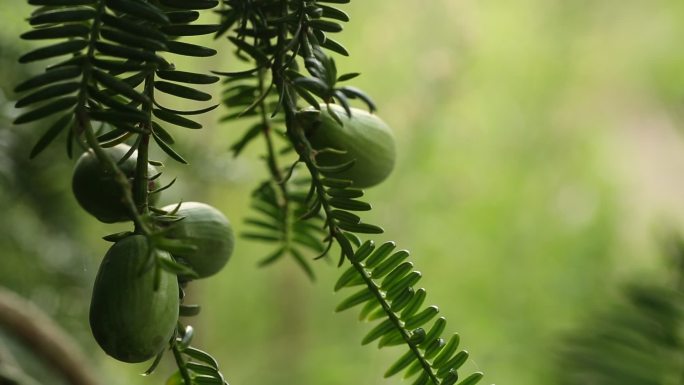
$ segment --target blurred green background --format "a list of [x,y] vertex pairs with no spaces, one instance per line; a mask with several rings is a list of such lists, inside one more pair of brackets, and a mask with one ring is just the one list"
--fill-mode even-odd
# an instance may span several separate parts
[[[614,296],[619,280],[645,274],[655,280],[665,272],[657,247],[658,234],[665,229],[681,227],[684,217],[684,141],[680,130],[684,125],[684,2],[679,0],[623,1],[507,0],[437,0],[428,2],[379,0],[370,2],[356,1],[344,8],[353,18],[339,39],[352,53],[351,58],[336,58],[340,70],[364,74],[353,83],[374,97],[381,115],[396,131],[399,153],[397,169],[386,183],[367,192],[374,209],[366,218],[385,227],[386,234],[377,240],[394,240],[411,251],[415,265],[425,274],[421,282],[472,355],[466,371],[482,370],[487,374],[483,383],[530,385],[555,383],[553,357],[561,336]],[[357,322],[355,314],[333,314],[334,305],[341,299],[331,291],[339,270],[323,261],[316,264],[317,282],[311,284],[291,260],[263,269],[255,267],[268,248],[241,240],[227,268],[212,279],[193,284],[190,297],[204,307],[201,317],[192,320],[197,332],[196,345],[216,355],[230,384],[396,384],[401,379],[382,380],[382,372],[404,349],[378,349],[359,345],[369,325]],[[101,225],[81,211],[70,194],[70,162],[59,144],[29,163],[27,154],[43,127],[12,127],[6,118],[0,131],[0,250],[0,283],[29,298],[54,317],[81,342],[108,384],[160,384],[172,370],[170,359],[150,378],[140,377],[146,366],[117,363],[96,348],[88,329],[87,313],[93,277],[108,245],[100,237],[126,227]],[[235,160],[227,148],[243,132],[240,124],[215,124],[221,110],[205,117],[203,132],[173,132],[184,141],[179,147],[194,168],[167,162],[165,177],[180,179],[161,204],[183,199],[207,202],[224,210],[240,233],[251,191],[265,174],[259,142]],[[23,0],[0,1],[3,27],[0,31],[0,107],[5,115],[14,116],[12,87],[32,68],[18,68],[15,58],[32,46],[15,38],[27,28],[23,20],[31,12]],[[239,68],[226,49],[221,57],[192,66],[220,70]],[[226,41],[217,41],[215,48],[226,48]]]

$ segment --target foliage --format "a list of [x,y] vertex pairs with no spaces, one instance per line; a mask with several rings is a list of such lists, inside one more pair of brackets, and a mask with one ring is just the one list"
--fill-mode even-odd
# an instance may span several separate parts
[[684,308],[682,304],[682,295],[684,272],[684,242],[679,238],[673,238],[668,243],[668,262],[672,265],[673,276],[671,282],[663,283],[633,281],[623,286],[618,300],[601,309],[576,332],[566,335],[559,346],[557,359],[559,384],[566,385],[582,384],[615,385],[679,384],[683,376],[682,356],[684,321]]
[[[275,250],[262,261],[264,265],[290,254],[312,278],[314,274],[307,257],[310,249],[317,255],[315,259],[327,257],[335,244],[339,249],[339,265],[350,263],[335,287],[364,286],[337,306],[340,311],[363,303],[362,318],[383,319],[362,341],[366,344],[379,339],[379,346],[405,345],[407,351],[384,375],[389,376],[405,371],[406,377],[417,375],[414,384],[455,384],[459,379],[458,370],[468,358],[467,351],[458,351],[459,337],[442,338],[447,320],[440,318],[428,327],[439,311],[436,306],[423,307],[426,290],[413,288],[422,277],[406,259],[408,251],[392,252],[395,246],[391,241],[376,248],[371,240],[363,242],[358,235],[383,233],[382,227],[362,222],[358,212],[371,210],[362,190],[355,188],[351,180],[324,176],[347,170],[349,163],[324,167],[316,162],[317,155],[333,149],[313,150],[303,129],[303,120],[316,118],[321,107],[342,125],[342,119],[330,103],[339,104],[346,115],[352,117],[351,99],[359,99],[372,112],[376,108],[368,95],[354,87],[343,85],[359,73],[339,74],[330,52],[348,56],[346,48],[328,36],[341,31],[349,16],[333,4],[348,2],[343,0],[311,1],[276,0],[256,1],[224,0],[219,10],[220,24],[196,24],[201,12],[218,6],[215,0],[198,0],[192,3],[174,0],[145,1],[131,0],[28,0],[37,7],[28,21],[35,28],[21,36],[29,40],[63,39],[25,53],[19,60],[23,63],[67,57],[16,87],[16,92],[29,92],[18,101],[16,107],[33,107],[15,120],[17,125],[57,116],[35,145],[30,156],[36,157],[66,130],[67,155],[72,156],[75,145],[91,149],[120,185],[137,234],[145,235],[156,248],[179,254],[190,246],[164,236],[166,225],[183,219],[174,212],[153,207],[149,198],[173,184],[148,192],[148,182],[160,176],[148,174],[148,164],[163,165],[149,159],[149,146],[155,144],[172,159],[187,164],[186,158],[174,149],[175,140],[167,126],[199,130],[203,125],[189,117],[213,110],[216,105],[188,111],[173,109],[161,104],[159,93],[202,103],[212,97],[197,87],[219,81],[217,76],[177,70],[169,59],[169,54],[201,58],[217,53],[212,49],[178,40],[183,37],[213,34],[225,36],[238,56],[251,64],[251,70],[215,73],[224,77],[223,103],[229,112],[223,120],[251,119],[256,121],[232,147],[236,155],[259,136],[268,144],[266,157],[270,176],[253,194],[253,208],[262,216],[248,219],[255,229],[244,237],[275,243]],[[190,346],[193,328],[179,325],[169,344],[179,369],[171,381],[200,384],[225,382],[213,357]],[[145,265],[156,270],[164,269],[184,277],[193,275],[186,265],[150,255]],[[136,172],[132,185],[118,166],[137,150]],[[107,156],[104,149],[125,142],[131,144],[131,150],[118,161]],[[469,385],[477,383],[483,375],[478,372],[465,377],[459,384]],[[198,307],[181,305],[181,315],[196,315]],[[120,232],[104,238],[116,242],[132,232]],[[276,140],[284,140],[284,147],[276,152]],[[294,157],[286,167],[279,166],[286,157]],[[315,109],[304,114],[299,112],[307,105]],[[304,168],[304,178],[293,177]],[[156,368],[161,352],[148,372]]]
[[[172,184],[148,192],[149,181],[161,175],[148,175],[148,163],[161,166],[159,162],[150,161],[148,155],[151,139],[171,158],[185,164],[185,159],[171,147],[175,140],[163,125],[171,124],[188,128],[201,128],[199,124],[185,117],[211,110],[214,106],[196,111],[179,111],[164,107],[158,99],[158,92],[184,99],[207,101],[212,96],[195,88],[195,84],[212,84],[218,77],[177,70],[160,53],[187,56],[209,56],[215,54],[213,50],[193,44],[176,41],[179,37],[203,35],[215,32],[218,26],[193,23],[201,14],[197,11],[214,7],[218,3],[211,1],[199,2],[189,5],[182,2],[164,1],[158,4],[126,0],[95,1],[65,0],[47,2],[38,0],[28,2],[38,6],[28,21],[35,28],[21,37],[30,40],[66,39],[35,49],[19,58],[21,63],[66,56],[67,59],[47,67],[46,71],[23,82],[15,88],[17,92],[32,91],[17,102],[18,107],[40,105],[18,116],[14,124],[24,124],[54,115],[59,116],[32,149],[31,157],[37,156],[63,131],[67,131],[67,155],[72,156],[74,144],[91,149],[108,172],[121,187],[123,197],[135,225],[135,232],[149,238],[155,248],[173,252],[184,246],[163,237],[162,225],[182,219],[150,206],[150,195],[159,193]],[[188,384],[206,379],[224,380],[220,372],[208,374],[192,362],[207,362],[199,350],[189,347],[190,329],[179,327],[170,343],[183,380]],[[154,277],[160,277],[160,268],[175,273],[187,273],[188,268],[176,262],[159,257],[160,253],[150,253],[145,264],[155,269]],[[125,162],[137,149],[136,174],[132,185],[117,163]],[[119,160],[111,159],[103,149],[126,141],[132,142],[130,150]],[[126,232],[106,236],[107,240],[116,241],[130,234]],[[96,130],[91,122],[98,122],[100,127]]]
[[[262,261],[267,264],[289,254],[313,277],[312,269],[303,256],[302,247],[313,250],[316,259],[326,257],[335,243],[339,246],[341,267],[347,260],[352,266],[343,274],[336,288],[360,285],[364,287],[342,302],[337,311],[366,303],[361,317],[384,318],[363,340],[364,345],[380,338],[380,346],[404,344],[409,350],[384,373],[388,377],[406,370],[406,377],[420,373],[414,383],[454,384],[459,378],[457,370],[468,359],[467,351],[456,352],[459,336],[452,337],[448,342],[441,336],[447,323],[442,317],[426,332],[421,328],[436,316],[438,308],[432,305],[421,310],[426,290],[413,288],[421,277],[410,262],[401,263],[409,255],[405,250],[392,254],[394,243],[387,243],[376,250],[372,241],[361,242],[358,235],[383,233],[382,227],[362,222],[357,212],[370,211],[371,205],[363,200],[364,193],[349,180],[326,176],[348,170],[350,163],[324,168],[316,162],[316,156],[325,150],[314,151],[306,136],[303,121],[317,118],[317,111],[322,108],[342,124],[341,118],[330,103],[339,103],[348,116],[352,115],[349,99],[360,99],[372,111],[376,108],[369,97],[357,88],[338,85],[356,77],[358,73],[339,74],[334,60],[327,52],[348,55],[347,49],[329,36],[342,30],[342,23],[348,21],[347,13],[331,5],[332,1],[305,1],[301,2],[267,1],[259,3],[228,1],[222,12],[222,31],[229,32],[227,37],[237,48],[236,54],[252,65],[248,71],[216,72],[226,78],[223,103],[232,111],[224,120],[253,118],[257,120],[233,147],[236,154],[260,135],[267,143],[267,162],[271,177],[255,191],[253,207],[262,217],[247,219],[257,230],[246,235],[251,238],[276,243],[275,250]],[[279,168],[283,153],[296,153],[295,162]],[[287,139],[285,148],[276,152],[273,137],[278,135]],[[303,181],[292,177],[301,162],[308,173]],[[462,384],[475,384],[483,375],[475,373],[462,380]],[[271,122],[267,117],[282,114],[284,122]],[[305,114],[299,112],[307,105],[314,109]],[[302,184],[309,187],[304,194],[299,190]],[[325,234],[319,236],[321,222]],[[368,256],[368,265],[362,264]]]

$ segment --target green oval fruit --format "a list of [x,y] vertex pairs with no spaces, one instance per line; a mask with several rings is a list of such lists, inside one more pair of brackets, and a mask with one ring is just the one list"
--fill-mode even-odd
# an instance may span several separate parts
[[[107,252],[98,271],[94,286],[90,309],[90,324],[92,332],[97,342],[106,353],[118,360],[132,363],[145,361],[152,358],[162,350],[172,336],[179,316],[179,288],[176,276],[161,270],[158,289],[154,291],[154,267],[143,271],[142,267],[148,256],[149,247],[147,239],[141,235],[134,235],[125,238],[114,244]],[[156,251],[163,258],[171,258],[167,252]]]
[[388,125],[377,116],[360,109],[352,108],[352,116],[348,117],[343,108],[336,105],[330,105],[343,122],[342,126],[332,117],[325,106],[321,106],[321,111],[318,120],[305,126],[306,135],[313,148],[319,150],[326,148],[347,151],[343,154],[322,152],[316,155],[316,161],[319,166],[337,166],[355,159],[354,165],[349,169],[339,172],[324,172],[324,175],[332,178],[353,180],[353,187],[364,188],[375,186],[388,177],[394,166],[396,156],[394,136]]
[[[98,159],[92,150],[87,150],[78,160],[75,166],[72,181],[72,188],[74,196],[83,209],[104,223],[112,223],[130,220],[131,215],[128,208],[125,204],[123,191],[113,176]],[[119,165],[120,169],[128,178],[131,183],[135,175],[137,158],[137,151],[125,161]],[[108,156],[117,163],[131,148],[124,143],[113,147],[104,149]],[[148,189],[153,190],[159,187],[159,182],[155,180],[149,182]],[[148,176],[156,175],[157,171],[154,166],[148,164]],[[149,195],[151,205],[155,204],[160,194]]]
[[[200,279],[215,274],[221,270],[232,254],[234,246],[234,236],[231,224],[225,216],[217,209],[207,204],[196,202],[183,202],[176,214],[185,218],[178,222],[174,223],[167,233],[168,238],[177,239],[195,247],[194,251],[175,253],[174,256],[189,266],[197,273]],[[169,205],[162,209],[166,211],[173,211],[177,205]]]

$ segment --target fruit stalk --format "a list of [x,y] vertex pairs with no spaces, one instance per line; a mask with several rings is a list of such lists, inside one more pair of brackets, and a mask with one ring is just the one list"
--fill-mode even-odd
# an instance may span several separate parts
[[148,189],[148,185],[149,177],[148,172],[149,144],[150,134],[141,134],[141,140],[137,150],[138,154],[136,166],[136,175],[133,182],[134,200],[139,214],[147,214],[149,210]]
[[[133,182],[134,200],[139,214],[145,215],[149,212],[148,185],[149,176],[148,173],[149,149],[149,144],[151,128],[151,120],[152,104],[151,102],[144,105],[144,112],[148,115],[148,120],[145,124],[145,133],[141,134],[141,140],[137,149],[138,153],[136,168],[136,175]],[[144,90],[149,99],[153,101],[154,95],[154,72],[150,71],[146,78],[145,83]],[[140,232],[144,233],[144,229],[139,228],[136,222],[136,232]]]
[[180,373],[183,380],[186,385],[190,385],[193,383],[189,373],[186,367],[186,364],[177,345],[174,340],[171,344],[173,355]]
[[[321,202],[326,218],[332,218],[331,213],[332,209],[329,204],[324,194],[324,189],[320,180],[319,173],[312,160],[312,149],[310,144],[306,138],[303,128],[297,123],[296,113],[297,109],[296,103],[291,96],[287,83],[282,73],[282,68],[287,52],[283,50],[287,42],[287,27],[284,23],[279,27],[278,46],[277,52],[281,53],[275,57],[272,69],[272,73],[273,81],[279,94],[281,95],[282,107],[284,112],[286,128],[286,134],[293,145],[295,150],[305,164],[311,175],[313,184]],[[332,219],[327,222],[330,234],[334,238],[339,241],[338,237],[345,237]],[[287,1],[281,1],[281,17],[287,17],[288,11]],[[351,259],[354,255],[345,255],[346,258]]]
[[[289,196],[286,184],[278,164],[273,142],[272,133],[272,129],[268,116],[264,98],[259,103],[258,107],[260,112],[260,116],[262,124],[262,132],[265,139],[267,150],[267,164],[273,180],[275,181],[281,193],[281,200],[279,203],[283,217],[284,229],[284,242],[286,247],[290,248],[290,236]],[[264,81],[266,70],[260,70],[258,76],[260,93],[266,92]]]
[[[272,136],[272,128],[270,124],[264,99],[259,102],[260,117],[261,119],[262,131],[266,142],[268,155],[267,162],[274,181],[282,182],[283,178],[282,174],[278,166]],[[265,71],[260,69],[258,78],[259,80],[259,90],[261,93],[265,92],[264,81]],[[283,193],[283,199],[287,201],[287,193],[284,183],[278,183]]]
[[59,373],[73,385],[101,385],[90,364],[86,364],[88,359],[80,349],[77,343],[57,324],[37,306],[7,289],[0,287],[0,325],[4,331],[9,331],[10,335],[21,340],[30,351],[50,364],[55,371]]

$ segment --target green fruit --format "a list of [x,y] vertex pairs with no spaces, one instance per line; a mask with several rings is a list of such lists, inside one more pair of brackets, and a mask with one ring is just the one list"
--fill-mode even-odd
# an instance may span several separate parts
[[343,122],[342,126],[332,117],[325,106],[321,106],[321,112],[318,120],[305,125],[306,136],[314,149],[319,150],[326,148],[347,151],[343,154],[325,152],[317,154],[315,160],[318,165],[327,167],[339,165],[354,160],[354,165],[349,169],[339,172],[322,172],[326,176],[339,179],[347,179],[353,181],[353,187],[364,188],[371,187],[378,184],[388,177],[394,167],[395,159],[395,143],[391,128],[377,116],[360,109],[352,108],[352,116],[348,117],[343,108],[336,105],[330,105]]
[[[155,268],[150,268],[144,271],[142,268],[148,257],[149,247],[147,239],[141,235],[133,235],[120,240],[108,250],[100,267],[95,281],[90,309],[90,326],[96,341],[107,354],[121,361],[133,363],[145,361],[152,358],[164,348],[172,336],[176,326],[179,314],[179,288],[176,276],[161,270],[158,289],[154,290]],[[171,258],[167,252],[153,251],[160,254],[162,258]]]
[[[167,233],[168,238],[181,240],[186,244],[194,246],[194,251],[175,253],[174,256],[189,266],[198,274],[198,278],[203,278],[218,273],[227,262],[233,252],[234,244],[234,236],[231,224],[225,216],[217,209],[204,203],[194,202],[183,202],[176,214],[185,218],[178,222],[174,223]],[[162,209],[166,211],[173,211],[177,205],[169,205]]]
[[[86,211],[104,223],[112,223],[130,220],[130,212],[125,203],[122,189],[113,176],[98,159],[92,150],[88,150],[78,160],[75,166],[72,181],[72,190],[77,201]],[[125,161],[118,166],[132,183],[136,171],[137,151]],[[104,149],[108,156],[117,163],[129,150],[130,146],[123,144]],[[159,181],[149,181],[148,190],[153,190],[159,187]],[[149,195],[149,202],[152,206],[159,199],[159,194]],[[157,174],[156,168],[148,164],[148,176]]]

